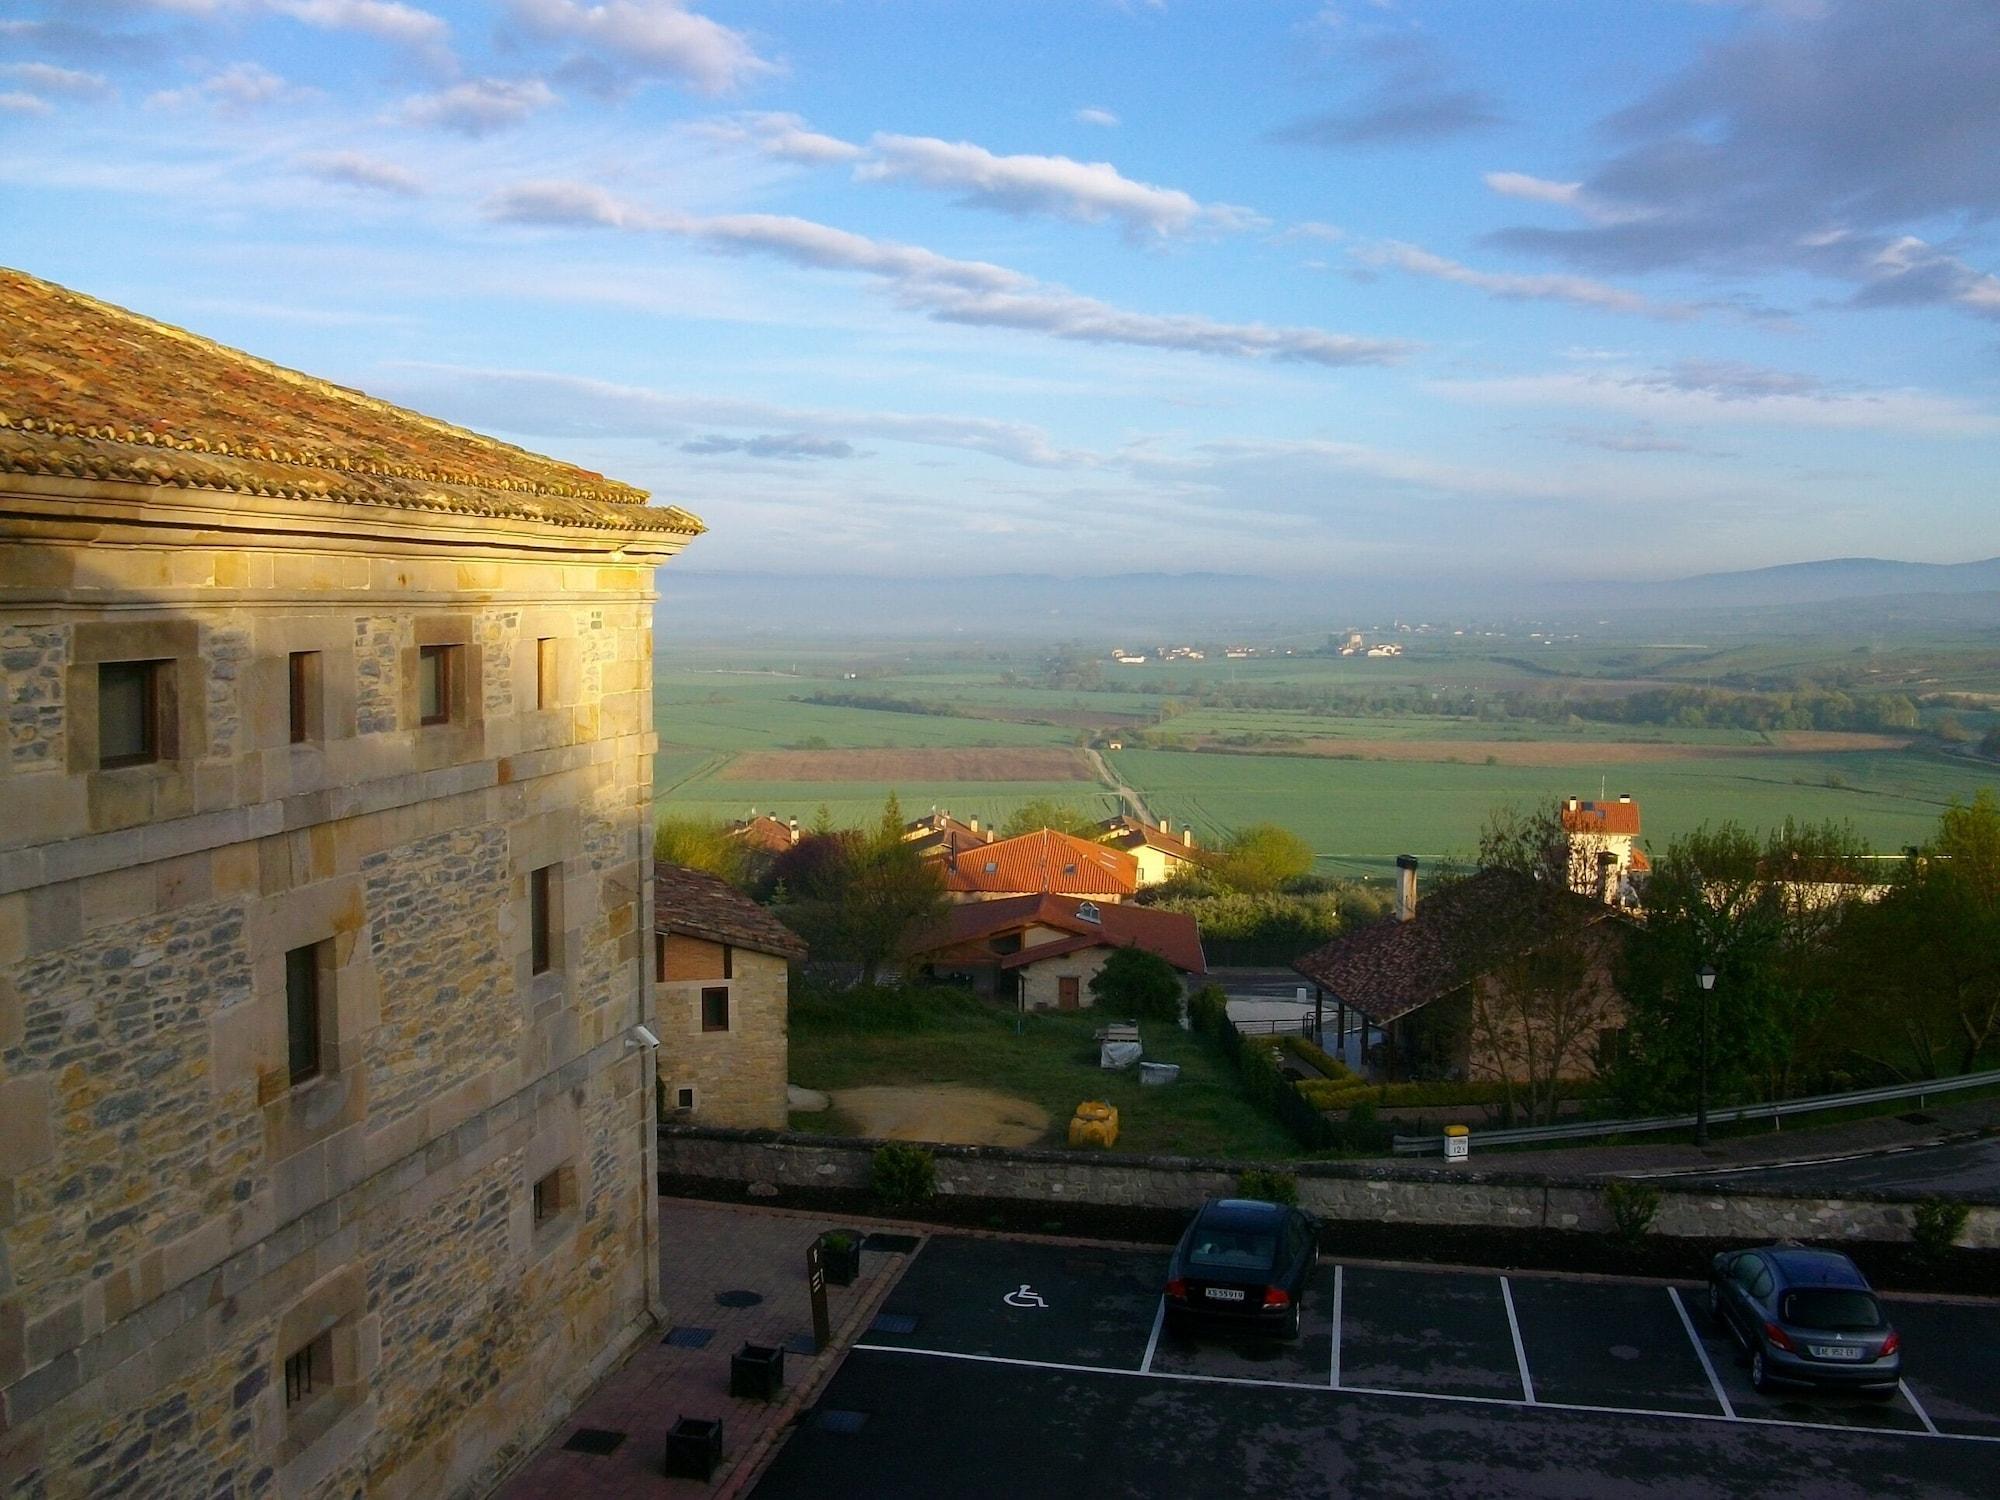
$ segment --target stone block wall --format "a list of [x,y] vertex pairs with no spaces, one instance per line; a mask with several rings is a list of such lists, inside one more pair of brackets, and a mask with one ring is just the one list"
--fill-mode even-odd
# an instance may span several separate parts
[[[1326,1220],[1603,1232],[1613,1228],[1599,1181],[1481,1170],[1331,1163],[1295,1163],[1300,1205]],[[1242,1169],[1269,1164],[1182,1158],[940,1145],[933,1147],[939,1193],[986,1198],[1190,1210],[1207,1198],[1231,1194]],[[1664,1237],[1733,1239],[1908,1240],[1916,1194],[1836,1199],[1739,1188],[1691,1187],[1656,1181],[1662,1201],[1650,1233]],[[690,1177],[802,1187],[867,1188],[875,1142],[671,1126],[660,1131],[660,1171]],[[1959,1244],[2000,1250],[2000,1201],[1978,1201]]]
[[[4,690],[0,839],[0,1493],[12,1497],[135,1495],[445,1496],[475,1492],[644,1327],[656,1300],[652,1054],[625,1044],[634,1023],[654,1024],[649,967],[651,571],[681,539],[583,535],[515,522],[497,539],[474,517],[372,516],[295,541],[287,503],[231,496],[233,534],[123,522],[131,497],[65,481],[81,514],[108,507],[94,527],[19,540],[0,511],[0,690]],[[170,661],[174,725],[160,764],[103,769],[96,748],[98,662]],[[319,1075],[294,1084],[287,1059],[285,953],[316,944],[323,1002]],[[454,723],[417,723],[415,669],[425,644],[459,647],[463,673]],[[532,972],[529,879],[553,866],[553,964]],[[292,741],[288,657],[317,652],[311,734]],[[283,1362],[310,1343],[323,1363],[313,1399],[287,1404]]]
[[[787,1122],[788,1022],[788,965],[785,959],[738,947],[731,950],[731,979],[720,978],[721,964],[708,962],[719,946],[669,933],[666,937],[667,974],[695,977],[671,978],[657,986],[660,1046],[658,1066],[666,1118],[737,1128],[782,1129]],[[701,992],[708,987],[729,990],[729,1030],[704,1032]],[[680,1107],[681,1090],[693,1089],[693,1108]]]

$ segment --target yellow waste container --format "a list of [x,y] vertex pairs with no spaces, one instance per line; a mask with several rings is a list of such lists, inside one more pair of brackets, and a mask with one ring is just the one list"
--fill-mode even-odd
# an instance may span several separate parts
[[1069,1125],[1068,1137],[1071,1147],[1095,1146],[1108,1149],[1115,1141],[1118,1133],[1118,1116],[1116,1108],[1097,1101],[1086,1101],[1079,1104]]

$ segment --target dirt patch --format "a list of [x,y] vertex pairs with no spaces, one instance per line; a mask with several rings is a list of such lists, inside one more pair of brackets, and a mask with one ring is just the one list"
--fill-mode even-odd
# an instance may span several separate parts
[[942,1086],[873,1086],[832,1092],[830,1099],[841,1120],[858,1135],[869,1138],[973,1145],[1030,1146],[1042,1140],[1051,1122],[1045,1111],[1026,1100],[981,1088],[946,1085]]
[[1227,753],[1268,754],[1408,762],[1484,764],[1561,767],[1779,757],[1793,754],[1899,750],[1910,744],[1908,738],[1858,733],[1800,731],[1781,734],[1774,745],[1703,745],[1633,741],[1475,741],[1334,739],[1316,738],[1249,747],[1209,743],[1202,749]]
[[1080,750],[1063,747],[965,748],[949,748],[759,751],[738,755],[716,780],[817,782],[912,783],[1006,781],[1039,782],[1095,780]]

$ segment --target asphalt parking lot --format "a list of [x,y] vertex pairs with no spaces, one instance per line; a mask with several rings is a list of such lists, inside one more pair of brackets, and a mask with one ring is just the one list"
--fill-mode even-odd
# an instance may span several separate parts
[[877,1319],[762,1478],[757,1496],[1246,1494],[1491,1495],[1995,1495],[2000,1483],[2000,1304],[1891,1299],[1906,1345],[1906,1383],[1892,1402],[1841,1394],[1756,1394],[1728,1336],[1709,1324],[1700,1287],[1323,1261],[1306,1301],[1302,1337],[1294,1344],[1239,1344],[1166,1335],[1159,1314],[1166,1253],[937,1236],[914,1258]]

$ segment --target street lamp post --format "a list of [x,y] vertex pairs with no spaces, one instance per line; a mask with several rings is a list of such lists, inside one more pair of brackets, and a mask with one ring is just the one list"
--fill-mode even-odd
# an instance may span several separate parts
[[1698,1101],[1695,1140],[1696,1146],[1704,1148],[1709,1145],[1708,1122],[1708,1095],[1710,1060],[1710,995],[1717,979],[1714,966],[1704,963],[1696,974],[1701,995]]

